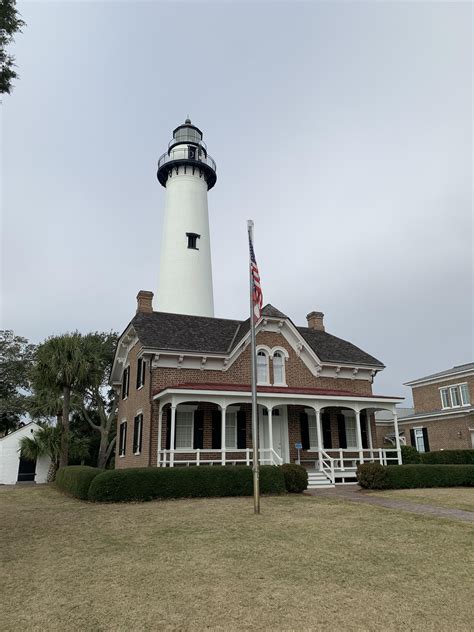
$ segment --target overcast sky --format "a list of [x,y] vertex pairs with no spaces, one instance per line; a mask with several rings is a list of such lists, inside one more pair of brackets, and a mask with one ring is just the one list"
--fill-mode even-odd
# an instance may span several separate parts
[[122,330],[134,314],[138,289],[157,290],[164,191],[156,179],[156,162],[171,137],[172,130],[188,116],[201,128],[218,170],[218,181],[209,198],[216,317],[246,318],[248,314],[246,219],[255,220],[255,243],[265,298],[302,326],[309,310],[323,310],[327,331],[356,343],[388,366],[376,379],[376,393],[410,395],[404,381],[473,360],[471,3],[399,2],[219,2],[18,2],[27,26],[14,47],[20,78],[11,96],[2,99],[2,326],[37,342],[49,335],[72,330]]

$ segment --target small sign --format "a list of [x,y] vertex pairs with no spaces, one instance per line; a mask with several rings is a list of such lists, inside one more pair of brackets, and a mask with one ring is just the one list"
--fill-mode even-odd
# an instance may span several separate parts
[[296,444],[295,442],[295,447],[297,450],[301,450],[302,448],[302,444],[301,442],[297,442]]

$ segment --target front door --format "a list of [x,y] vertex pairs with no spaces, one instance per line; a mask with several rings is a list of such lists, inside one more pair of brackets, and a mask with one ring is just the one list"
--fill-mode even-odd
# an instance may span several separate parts
[[285,459],[284,450],[285,441],[284,437],[283,426],[284,426],[282,416],[272,416],[273,442],[273,448],[277,455],[284,460]]
[[17,482],[25,482],[29,481],[31,482],[35,480],[36,464],[36,460],[33,461],[26,459],[22,456],[20,456],[18,475]]
[[[272,417],[272,446],[270,446],[268,423],[268,415],[265,410],[260,412],[259,416],[260,438],[260,448],[267,450],[272,447],[276,454],[285,462],[289,462],[288,422],[286,412],[286,406],[273,410]],[[263,456],[265,461],[270,458],[270,454],[266,451]]]

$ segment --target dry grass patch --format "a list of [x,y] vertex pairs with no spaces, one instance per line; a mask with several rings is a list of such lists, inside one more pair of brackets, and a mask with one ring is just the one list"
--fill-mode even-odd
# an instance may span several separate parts
[[262,500],[262,516],[253,516],[251,499],[199,499],[136,504],[90,505],[64,496],[48,486],[0,490],[0,509],[2,533],[2,630],[132,631],[137,630],[269,629],[356,630],[470,630],[472,621],[470,581],[471,526],[466,524],[320,497],[270,497]]
[[436,488],[416,489],[386,490],[379,492],[370,492],[370,496],[387,498],[397,500],[410,501],[415,503],[428,504],[433,506],[474,512],[474,488],[460,487],[455,488]]

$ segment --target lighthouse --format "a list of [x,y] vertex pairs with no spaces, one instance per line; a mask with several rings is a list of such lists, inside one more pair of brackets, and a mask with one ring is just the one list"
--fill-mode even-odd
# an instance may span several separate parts
[[164,212],[158,290],[158,310],[165,312],[214,317],[212,274],[208,211],[208,191],[216,184],[216,164],[207,151],[201,130],[191,123],[191,119],[186,119],[184,123],[175,129],[167,151],[159,158],[157,176],[159,182],[166,190]]

